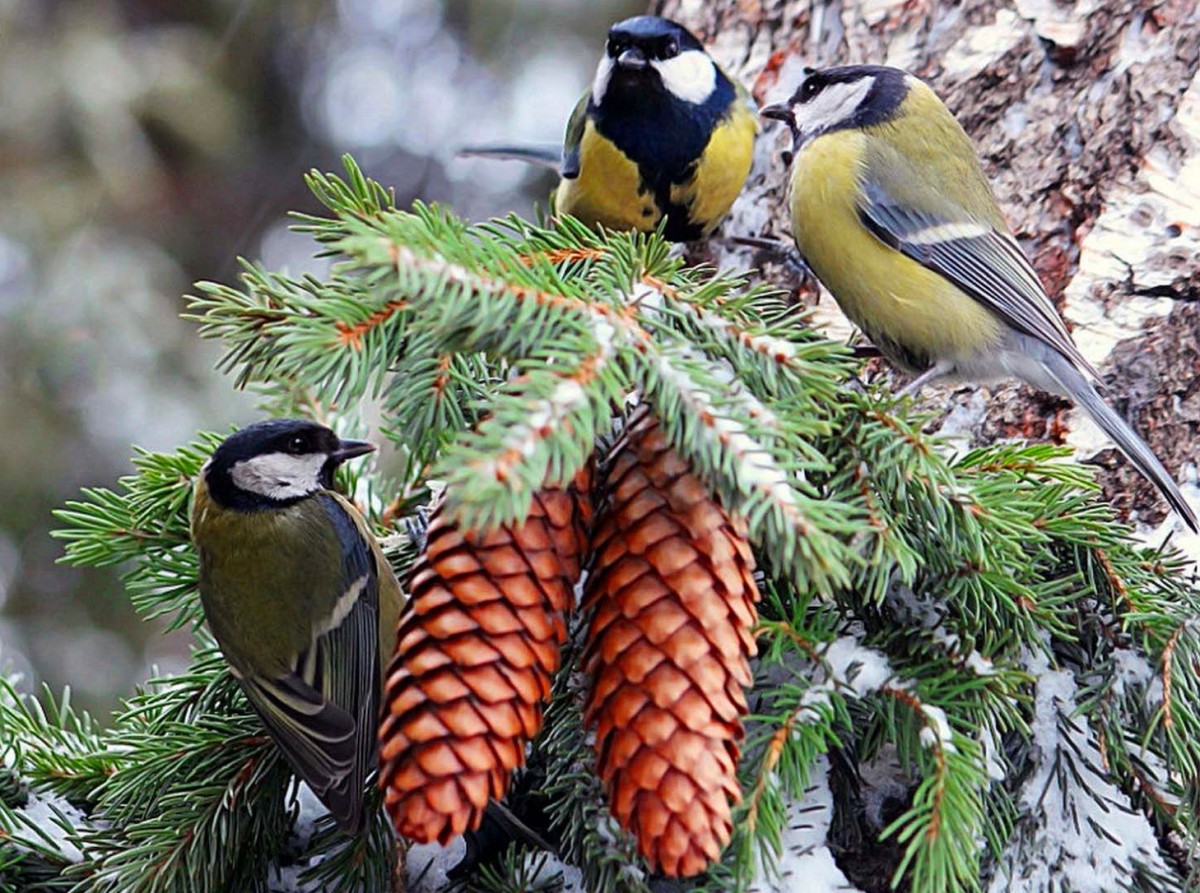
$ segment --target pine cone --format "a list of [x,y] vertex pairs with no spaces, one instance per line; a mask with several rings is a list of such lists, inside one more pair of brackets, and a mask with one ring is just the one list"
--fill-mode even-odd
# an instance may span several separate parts
[[742,522],[721,509],[707,488],[668,443],[655,418],[649,416],[629,430],[627,443],[616,455],[608,475],[606,505],[599,511],[584,607],[593,610],[584,662],[592,680],[585,710],[586,722],[595,724],[600,776],[606,785],[613,815],[637,839],[639,851],[649,865],[669,876],[693,876],[718,859],[732,832],[730,800],[741,800],[735,773],[746,705],[743,687],[752,682],[748,659],[756,651],[753,635],[758,594],[752,575],[753,560]]
[[384,708],[380,731],[380,785],[385,791],[386,805],[398,832],[414,841],[447,843],[452,837],[479,826],[489,798],[503,798],[513,770],[524,762],[526,743],[538,733],[566,634],[566,618],[586,546],[590,512],[586,496],[587,482],[582,475],[569,490],[547,489],[536,495],[525,522],[480,535],[454,528],[438,509],[432,518],[423,555],[415,564],[410,584],[410,600],[398,627],[396,650],[385,677]]

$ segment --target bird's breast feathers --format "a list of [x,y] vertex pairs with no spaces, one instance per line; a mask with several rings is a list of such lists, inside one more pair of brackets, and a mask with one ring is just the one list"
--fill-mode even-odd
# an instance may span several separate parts
[[835,298],[844,313],[898,363],[911,368],[916,357],[965,357],[999,338],[1002,330],[996,317],[941,276],[929,270],[880,241],[863,226],[859,213],[862,180],[866,171],[868,136],[860,130],[846,129],[819,136],[801,149],[794,161],[790,207],[797,244],[810,267]]
[[283,670],[286,656],[301,652],[312,643],[314,623],[320,624],[339,609],[339,601],[357,580],[347,578],[344,554],[338,536],[318,496],[283,508],[246,512],[223,508],[210,500],[201,488],[197,488],[193,511],[193,538],[201,558],[200,594],[208,621],[231,664],[244,672],[266,672],[267,668],[253,665],[250,656],[270,654]]
[[690,219],[701,224],[706,236],[728,211],[740,192],[751,168],[754,142],[758,127],[756,118],[746,104],[740,101],[731,108],[729,116],[715,127],[690,179],[673,187],[671,191],[672,203],[688,208]]
[[[690,162],[674,173],[657,167],[653,160],[644,160],[640,165],[612,139],[600,132],[594,120],[587,119],[579,147],[580,172],[577,178],[561,180],[556,197],[557,210],[614,229],[652,230],[666,213],[672,214],[668,237],[697,238],[710,232],[730,208],[741,189],[751,166],[757,123],[749,108],[740,100],[731,105],[726,116],[717,123]],[[666,131],[657,134],[664,147],[668,146],[672,136]]]
[[585,124],[579,148],[580,172],[578,177],[560,181],[556,197],[556,207],[559,212],[573,215],[589,223],[596,223],[612,229],[653,229],[661,219],[662,213],[649,186],[644,183],[638,167],[614,142],[599,133],[593,120],[589,119]]

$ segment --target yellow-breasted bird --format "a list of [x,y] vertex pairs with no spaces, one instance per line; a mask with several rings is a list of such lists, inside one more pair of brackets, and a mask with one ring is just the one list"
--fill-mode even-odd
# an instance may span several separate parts
[[199,590],[205,617],[235,677],[297,775],[307,783],[344,830],[353,833],[362,827],[366,775],[375,763],[381,664],[391,653],[402,596],[400,586],[362,516],[346,498],[333,490],[333,476],[340,463],[374,450],[371,443],[341,439],[325,426],[303,420],[283,419],[253,424],[226,438],[203,467],[194,489],[190,531],[200,559]]
[[1169,473],[1142,439],[1099,395],[1093,383],[1100,376],[1079,351],[1033,269],[1007,227],[969,137],[935,93],[919,79],[900,70],[874,65],[805,70],[804,78],[788,101],[762,109],[764,117],[786,121],[794,138],[790,204],[793,232],[801,254],[847,315],[894,364],[919,375],[905,390],[912,393],[937,376],[952,375],[975,382],[1014,377],[1039,389],[1067,396],[1082,407],[1195,532],[1198,520]]
[[507,146],[464,148],[463,155],[516,159],[556,168],[561,178],[555,197],[555,211],[615,230],[654,230],[665,215],[665,236],[672,241],[689,241],[711,233],[727,213],[749,174],[757,125],[753,105],[746,91],[727,76],[692,34],[674,21],[652,16],[640,16],[613,24],[590,91],[581,98],[570,118],[562,150]]

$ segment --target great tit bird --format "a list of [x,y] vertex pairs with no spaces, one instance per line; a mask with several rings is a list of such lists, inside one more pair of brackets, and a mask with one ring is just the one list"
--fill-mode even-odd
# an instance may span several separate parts
[[498,158],[513,158],[556,168],[561,178],[555,197],[555,210],[610,229],[652,231],[666,216],[665,237],[673,241],[690,241],[709,234],[729,211],[749,172],[758,127],[749,95],[723,72],[692,34],[673,20],[641,15],[612,25],[590,92],[582,97],[570,118],[562,150],[525,147],[479,147],[464,149],[462,154]]
[[310,421],[287,419],[255,423],[233,434],[216,449],[195,481],[190,531],[200,559],[199,591],[206,620],[243,690],[297,775],[310,786],[343,830],[352,833],[362,828],[365,776],[374,764],[382,660],[390,656],[402,598],[400,586],[362,516],[347,499],[333,490],[334,472],[341,463],[374,450],[369,442],[339,439],[332,430]]
[[933,91],[918,78],[899,70],[874,65],[805,70],[804,79],[787,102],[762,109],[763,116],[787,122],[793,138],[790,209],[794,236],[801,254],[847,315],[893,363],[918,376],[905,391],[912,393],[937,376],[952,375],[972,382],[1014,377],[1039,389],[1067,396],[1083,408],[1194,531],[1198,520],[1169,473],[1132,428],[1102,400],[1093,384],[1100,376],[1079,351],[1033,269],[1007,227],[967,134]]

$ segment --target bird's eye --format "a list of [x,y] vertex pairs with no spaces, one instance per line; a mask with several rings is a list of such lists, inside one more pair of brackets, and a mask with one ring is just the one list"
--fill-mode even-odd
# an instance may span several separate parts
[[798,98],[800,102],[805,102],[809,101],[819,94],[825,84],[818,77],[812,76],[808,76],[802,84],[799,90]]
[[300,454],[306,452],[307,440],[303,435],[297,434],[289,438],[285,448],[288,453],[293,454]]
[[625,42],[616,38],[610,38],[608,42],[608,55],[615,58],[621,54],[625,48]]
[[668,38],[663,45],[661,51],[661,57],[664,59],[669,59],[678,55],[679,51],[679,46],[678,41],[674,38]]

